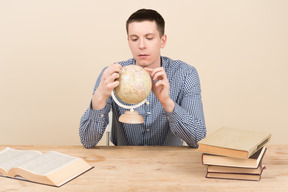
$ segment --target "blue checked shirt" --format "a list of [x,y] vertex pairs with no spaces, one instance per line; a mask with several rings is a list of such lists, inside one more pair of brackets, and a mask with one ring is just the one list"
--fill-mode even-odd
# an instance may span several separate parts
[[[93,110],[90,103],[89,107],[85,112],[81,119],[79,131],[80,139],[83,145],[87,148],[92,148],[99,142],[102,137],[109,122],[108,114],[112,107],[113,116],[112,119],[111,140],[114,145],[183,145],[183,139],[190,147],[198,147],[197,142],[206,136],[206,129],[203,112],[200,83],[198,74],[195,68],[181,61],[172,59],[165,57],[161,57],[162,67],[165,69],[170,86],[170,96],[175,103],[175,108],[174,112],[168,113],[164,110],[160,103],[152,91],[148,97],[149,104],[144,104],[136,109],[144,120],[144,124],[125,124],[118,121],[120,115],[124,113],[126,109],[119,107],[110,96],[104,108],[100,110]],[[131,65],[135,65],[135,60],[131,59],[123,62],[119,62],[122,66]],[[100,82],[104,69],[98,77],[93,93],[94,93]]]

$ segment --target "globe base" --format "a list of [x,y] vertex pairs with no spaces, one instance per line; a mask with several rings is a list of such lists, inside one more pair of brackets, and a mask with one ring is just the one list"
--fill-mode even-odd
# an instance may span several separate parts
[[119,119],[120,122],[130,124],[139,124],[144,123],[144,120],[142,116],[140,115],[139,115],[138,111],[125,111],[125,113],[120,116]]

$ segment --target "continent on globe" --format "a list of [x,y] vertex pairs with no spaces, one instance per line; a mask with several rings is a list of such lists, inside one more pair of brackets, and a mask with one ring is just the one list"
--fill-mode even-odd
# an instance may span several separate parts
[[151,77],[150,76],[142,67],[135,65],[130,65],[123,67],[123,68],[118,79],[119,83],[120,83],[114,90],[115,93],[120,100],[126,103],[131,104],[135,104],[139,103],[144,100],[148,97],[151,91],[152,85]]

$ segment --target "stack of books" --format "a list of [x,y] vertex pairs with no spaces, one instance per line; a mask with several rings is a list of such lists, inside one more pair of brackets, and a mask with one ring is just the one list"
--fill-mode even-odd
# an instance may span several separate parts
[[207,166],[206,178],[230,179],[245,180],[260,181],[262,172],[266,167],[264,166],[262,161],[266,151],[267,150],[266,145],[271,139],[271,134],[269,133],[252,131],[250,130],[244,130],[228,128],[220,128],[213,133],[209,135],[204,139],[198,142],[199,146],[198,151],[202,152],[202,164]]

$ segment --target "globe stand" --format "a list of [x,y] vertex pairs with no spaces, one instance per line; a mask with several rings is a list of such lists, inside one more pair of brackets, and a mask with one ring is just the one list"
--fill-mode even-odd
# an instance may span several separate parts
[[134,108],[140,107],[142,105],[146,102],[149,102],[146,99],[139,103],[135,105],[129,106],[123,104],[119,102],[114,93],[114,89],[111,94],[111,95],[113,99],[116,103],[118,105],[123,108],[127,109],[131,109],[129,111],[125,111],[125,113],[120,116],[119,119],[120,122],[130,124],[139,124],[144,123],[144,120],[142,116],[140,115],[139,115],[138,111],[135,111]]

